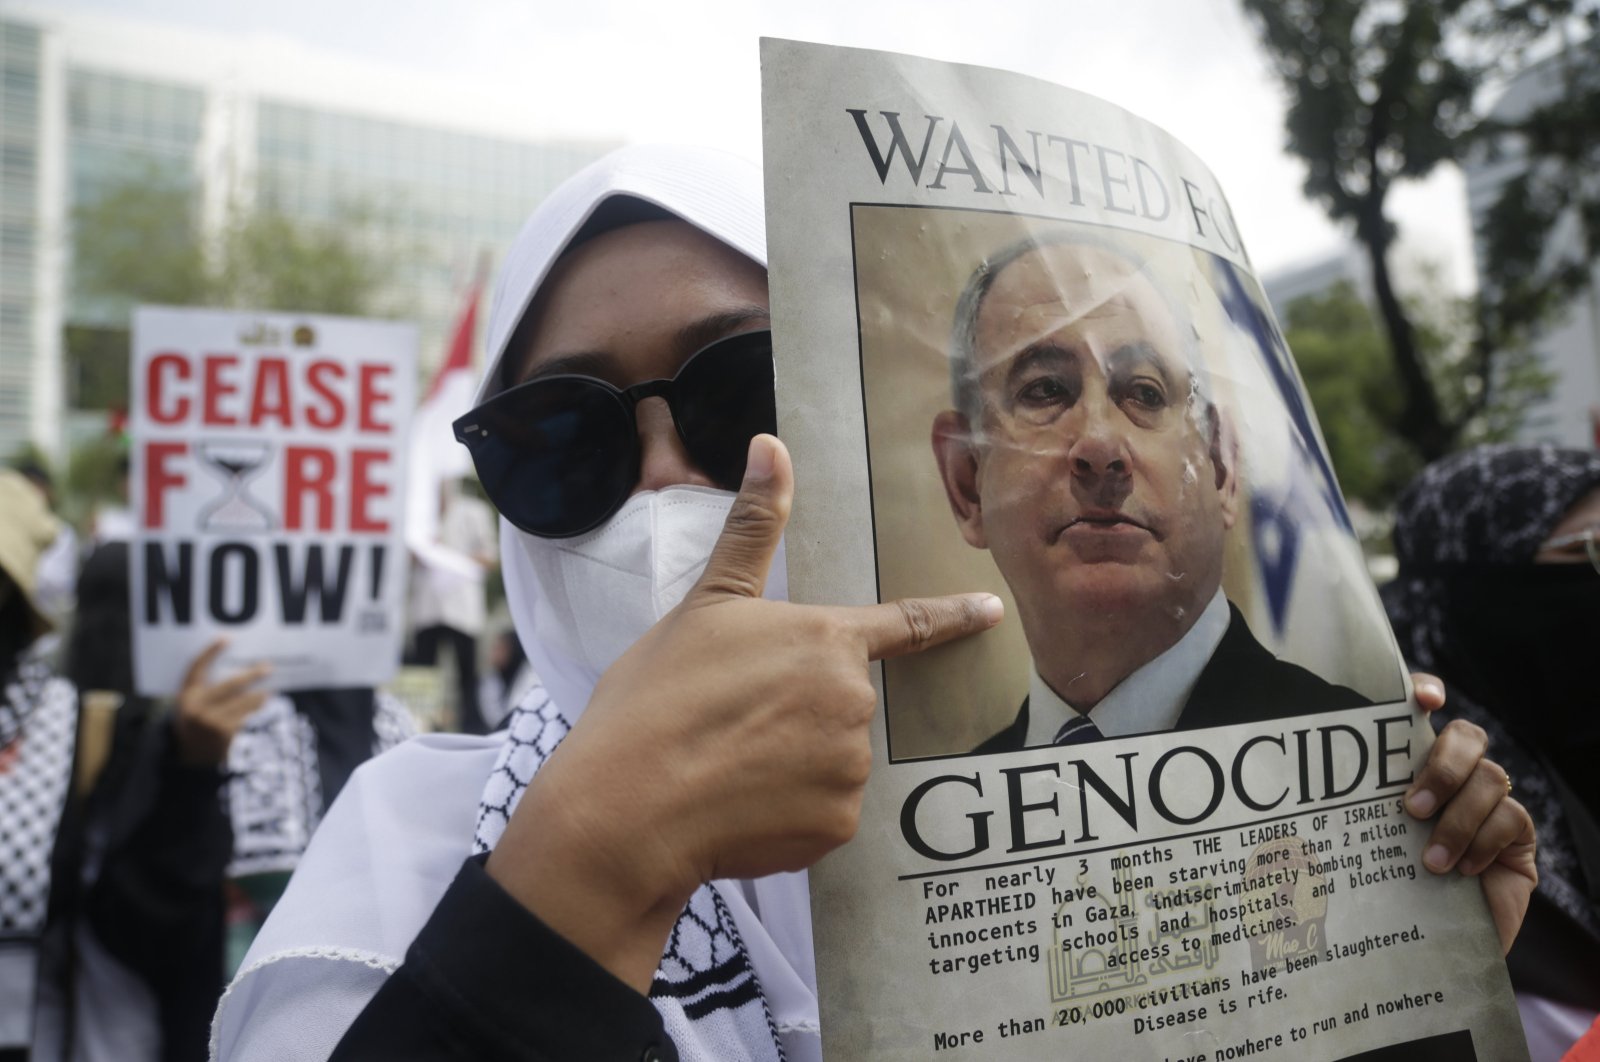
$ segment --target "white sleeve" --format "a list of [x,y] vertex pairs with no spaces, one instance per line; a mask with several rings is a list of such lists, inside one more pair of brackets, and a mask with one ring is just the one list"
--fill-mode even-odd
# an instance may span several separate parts
[[351,1025],[398,964],[398,960],[374,958],[362,962],[355,953],[332,949],[320,954],[313,949],[305,954],[278,953],[242,970],[222,997],[212,1029],[211,1058],[239,1062],[285,1062],[289,1060],[327,1060]]
[[351,1024],[396,967],[470,852],[481,794],[503,738],[431,734],[404,743],[358,768],[320,825],[290,883],[250,949],[238,975],[220,1001],[212,1029],[211,1057],[229,1062],[311,1062],[328,1058]]

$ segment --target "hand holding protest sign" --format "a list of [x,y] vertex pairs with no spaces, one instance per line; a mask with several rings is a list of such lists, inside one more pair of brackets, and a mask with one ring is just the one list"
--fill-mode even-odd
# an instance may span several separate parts
[[[1490,751],[1484,731],[1473,724],[1459,719],[1451,721],[1441,732],[1404,800],[1407,812],[1418,819],[1439,818],[1424,850],[1423,865],[1439,875],[1454,870],[1468,876],[1481,876],[1483,894],[1497,928],[1503,952],[1509,952],[1538,881],[1534,824],[1525,806],[1510,797],[1511,787],[1505,770],[1485,757]],[[1438,680],[1429,674],[1412,675],[1419,707],[1431,712],[1444,705],[1444,691]]]
[[213,682],[210,666],[227,645],[221,638],[206,649],[191,665],[176,699],[173,727],[180,759],[191,767],[220,767],[226,763],[229,745],[249,716],[263,705],[270,693],[258,686],[271,672],[269,665],[257,664],[237,674]]

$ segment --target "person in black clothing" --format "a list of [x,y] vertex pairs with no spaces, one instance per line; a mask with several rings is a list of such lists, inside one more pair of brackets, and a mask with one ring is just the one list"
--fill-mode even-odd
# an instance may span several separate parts
[[1600,777],[1594,766],[1600,756],[1600,702],[1591,661],[1600,622],[1600,454],[1552,447],[1501,446],[1477,448],[1433,464],[1404,492],[1397,507],[1394,537],[1400,572],[1382,593],[1402,649],[1411,663],[1437,672],[1450,689],[1449,703],[1437,719],[1466,721],[1487,731],[1497,759],[1516,777],[1520,798],[1534,816],[1540,835],[1538,888],[1508,963],[1534,1058],[1558,1058],[1600,1012]]
[[177,699],[169,715],[157,703],[134,693],[127,542],[110,542],[98,546],[85,562],[78,581],[78,615],[68,647],[67,672],[82,692],[102,691],[120,697],[109,756],[90,798],[88,847],[100,869],[85,905],[87,920],[112,956],[139,975],[153,996],[162,1062],[195,1062],[207,1056],[210,1019],[226,978],[223,962],[223,875],[232,851],[232,835],[222,801],[227,750],[234,735],[268,695],[249,686],[260,674],[223,689],[195,691]]
[[74,692],[32,648],[52,626],[35,600],[35,572],[40,555],[56,538],[58,528],[40,493],[14,470],[0,470],[0,987],[0,1061],[57,1060],[71,1042],[72,933],[77,899],[79,809],[72,803],[70,788],[76,752],[77,703]]
[[[224,646],[216,642],[193,662],[183,688],[169,707],[134,693],[127,542],[109,542],[96,547],[79,576],[79,609],[68,651],[67,672],[82,692],[104,691],[120,697],[110,755],[89,800],[87,850],[99,872],[83,906],[89,923],[111,956],[138,974],[153,996],[162,1062],[197,1062],[208,1057],[211,1019],[228,974],[225,941],[225,882],[240,869],[238,837],[228,812],[255,788],[250,772],[230,774],[230,753],[242,734],[249,734],[272,695],[260,686],[269,673],[263,665],[213,682],[208,669]],[[303,771],[314,775],[314,788],[331,804],[356,766],[403,734],[380,738],[374,731],[381,707],[371,689],[291,691],[277,707],[294,731],[303,717],[311,731],[312,761],[270,774],[277,785]],[[304,841],[288,848],[252,837],[253,871],[270,859],[286,876]],[[253,740],[263,760],[277,754],[272,733]],[[312,832],[315,818],[290,825],[295,836]],[[297,751],[308,743],[293,732],[289,744]],[[225,801],[228,786],[240,794]]]
[[[202,783],[198,794],[171,771],[161,771],[162,801],[135,800],[124,771],[128,757],[117,755],[87,802],[77,784],[82,749],[78,690],[55,673],[36,649],[38,635],[49,626],[33,602],[31,581],[36,548],[55,536],[32,489],[19,490],[12,472],[0,473],[0,802],[0,1034],[0,1059],[36,1062],[108,1059],[154,1062],[149,994],[109,946],[106,933],[143,928],[101,920],[96,912],[108,908],[145,918],[151,902],[166,903],[166,893],[146,894],[134,882],[156,872],[168,854],[156,845],[140,844],[109,853],[102,839],[119,829],[141,829],[153,814],[171,818],[208,796],[215,806],[215,783]],[[112,643],[95,655],[97,682],[126,671],[127,657]],[[181,935],[156,939],[152,959],[183,950],[186,943]],[[88,585],[91,614],[79,638],[105,635],[93,614],[95,582]],[[182,829],[183,843],[191,854],[200,830]],[[73,656],[86,666],[90,656],[81,640]]]

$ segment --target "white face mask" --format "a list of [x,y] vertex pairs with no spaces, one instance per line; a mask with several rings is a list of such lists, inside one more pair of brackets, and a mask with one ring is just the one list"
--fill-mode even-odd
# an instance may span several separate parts
[[[538,588],[533,604],[533,627],[538,637],[564,656],[600,674],[683,598],[698,580],[721,533],[735,494],[705,487],[677,486],[634,494],[615,515],[597,530],[569,539],[544,539],[524,534],[516,536]],[[786,596],[786,570],[781,542],[763,596],[779,600]]]

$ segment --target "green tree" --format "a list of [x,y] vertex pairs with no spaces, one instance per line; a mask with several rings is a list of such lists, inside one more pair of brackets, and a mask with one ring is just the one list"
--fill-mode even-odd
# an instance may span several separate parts
[[293,218],[275,210],[231,207],[216,232],[206,232],[199,217],[200,196],[185,178],[151,169],[107,186],[89,202],[77,206],[73,220],[73,296],[115,318],[140,303],[345,314],[381,314],[377,296],[394,275],[392,248],[383,247],[378,216],[370,208],[352,201],[337,206],[325,224]]
[[51,483],[51,507],[57,515],[75,524],[82,524],[99,502],[123,502],[119,492],[126,453],[123,441],[107,434],[75,447],[68,460],[64,475],[60,476],[43,450],[31,443],[22,444],[6,461],[6,467],[19,469],[31,467],[42,471]]
[[[1514,411],[1515,404],[1495,407],[1495,390],[1508,380],[1525,385],[1527,338],[1561,301],[1554,288],[1581,283],[1583,271],[1541,255],[1552,226],[1565,210],[1600,223],[1595,185],[1573,178],[1595,159],[1600,100],[1593,71],[1570,78],[1564,98],[1511,122],[1485,123],[1477,117],[1480,93],[1526,63],[1529,50],[1585,21],[1593,28],[1600,6],[1589,0],[1242,0],[1290,97],[1286,120],[1288,150],[1308,163],[1305,191],[1339,221],[1350,223],[1371,265],[1375,301],[1401,399],[1395,428],[1422,459],[1433,460],[1462,443],[1484,417]],[[1473,313],[1469,355],[1451,362],[1465,400],[1453,405],[1442,392],[1455,384],[1431,371],[1416,320],[1396,287],[1388,258],[1397,232],[1387,212],[1388,195],[1399,181],[1420,178],[1485,143],[1503,148],[1514,137],[1532,160],[1528,182],[1512,182],[1483,235],[1490,254],[1484,294]],[[1590,224],[1582,252],[1592,261],[1599,224]]]
[[96,437],[75,447],[69,456],[62,494],[62,515],[80,525],[86,525],[90,517],[101,504],[126,505],[127,499],[124,495],[127,448],[124,439],[107,434]]
[[[1427,461],[1401,430],[1405,404],[1398,373],[1378,318],[1347,281],[1327,292],[1295,299],[1286,309],[1285,335],[1304,379],[1344,494],[1375,509],[1386,509]],[[1436,275],[1430,274],[1421,293],[1405,301],[1425,372],[1438,383],[1438,401],[1446,419],[1464,420],[1468,409],[1482,409],[1462,430],[1460,443],[1499,441],[1511,437],[1525,407],[1548,383],[1536,369],[1522,360],[1506,359],[1506,375],[1487,405],[1479,403],[1474,376],[1461,368],[1471,354],[1472,310],[1469,300],[1445,295]]]
[[209,305],[217,296],[200,231],[195,191],[186,183],[151,168],[134,178],[106,186],[94,199],[77,207],[73,216],[72,293],[79,305],[92,304],[96,317],[124,322],[131,307],[140,303],[183,305],[195,301]]
[[[1592,177],[1600,168],[1600,34],[1592,34],[1580,47],[1569,44],[1543,62],[1541,72],[1559,87],[1553,98],[1526,114],[1505,119],[1491,115],[1477,130],[1482,149],[1493,159],[1512,151],[1530,163],[1503,187],[1480,232],[1490,270],[1480,302],[1483,335],[1519,342],[1562,311],[1563,306],[1591,283],[1591,264],[1600,258],[1600,188]],[[1589,9],[1590,29],[1600,28],[1600,9]],[[1550,239],[1570,222],[1565,241]]]
[[1342,283],[1327,293],[1297,298],[1286,310],[1285,333],[1320,423],[1341,488],[1347,497],[1380,509],[1415,470],[1417,463],[1409,448],[1396,438],[1395,425],[1402,407],[1393,365],[1388,356],[1384,338],[1372,313],[1348,283]]
[[231,209],[221,225],[209,233],[201,223],[199,195],[185,177],[148,168],[109,186],[74,211],[72,249],[72,322],[66,329],[69,400],[77,408],[125,408],[128,400],[127,361],[131,308],[143,303],[374,316],[385,316],[380,294],[393,277],[396,255],[384,245],[378,218],[371,210],[352,203],[337,208],[328,224],[313,224],[270,210]]
[[370,210],[351,203],[338,208],[334,221],[324,225],[307,224],[275,212],[254,212],[236,216],[222,234],[220,260],[211,277],[216,304],[236,308],[355,315],[383,315],[377,301],[380,290],[393,278],[392,255],[378,253],[376,217]]
[[53,475],[50,459],[46,453],[33,442],[25,442],[18,445],[5,460],[5,467],[14,469],[30,466],[41,469],[48,475]]

